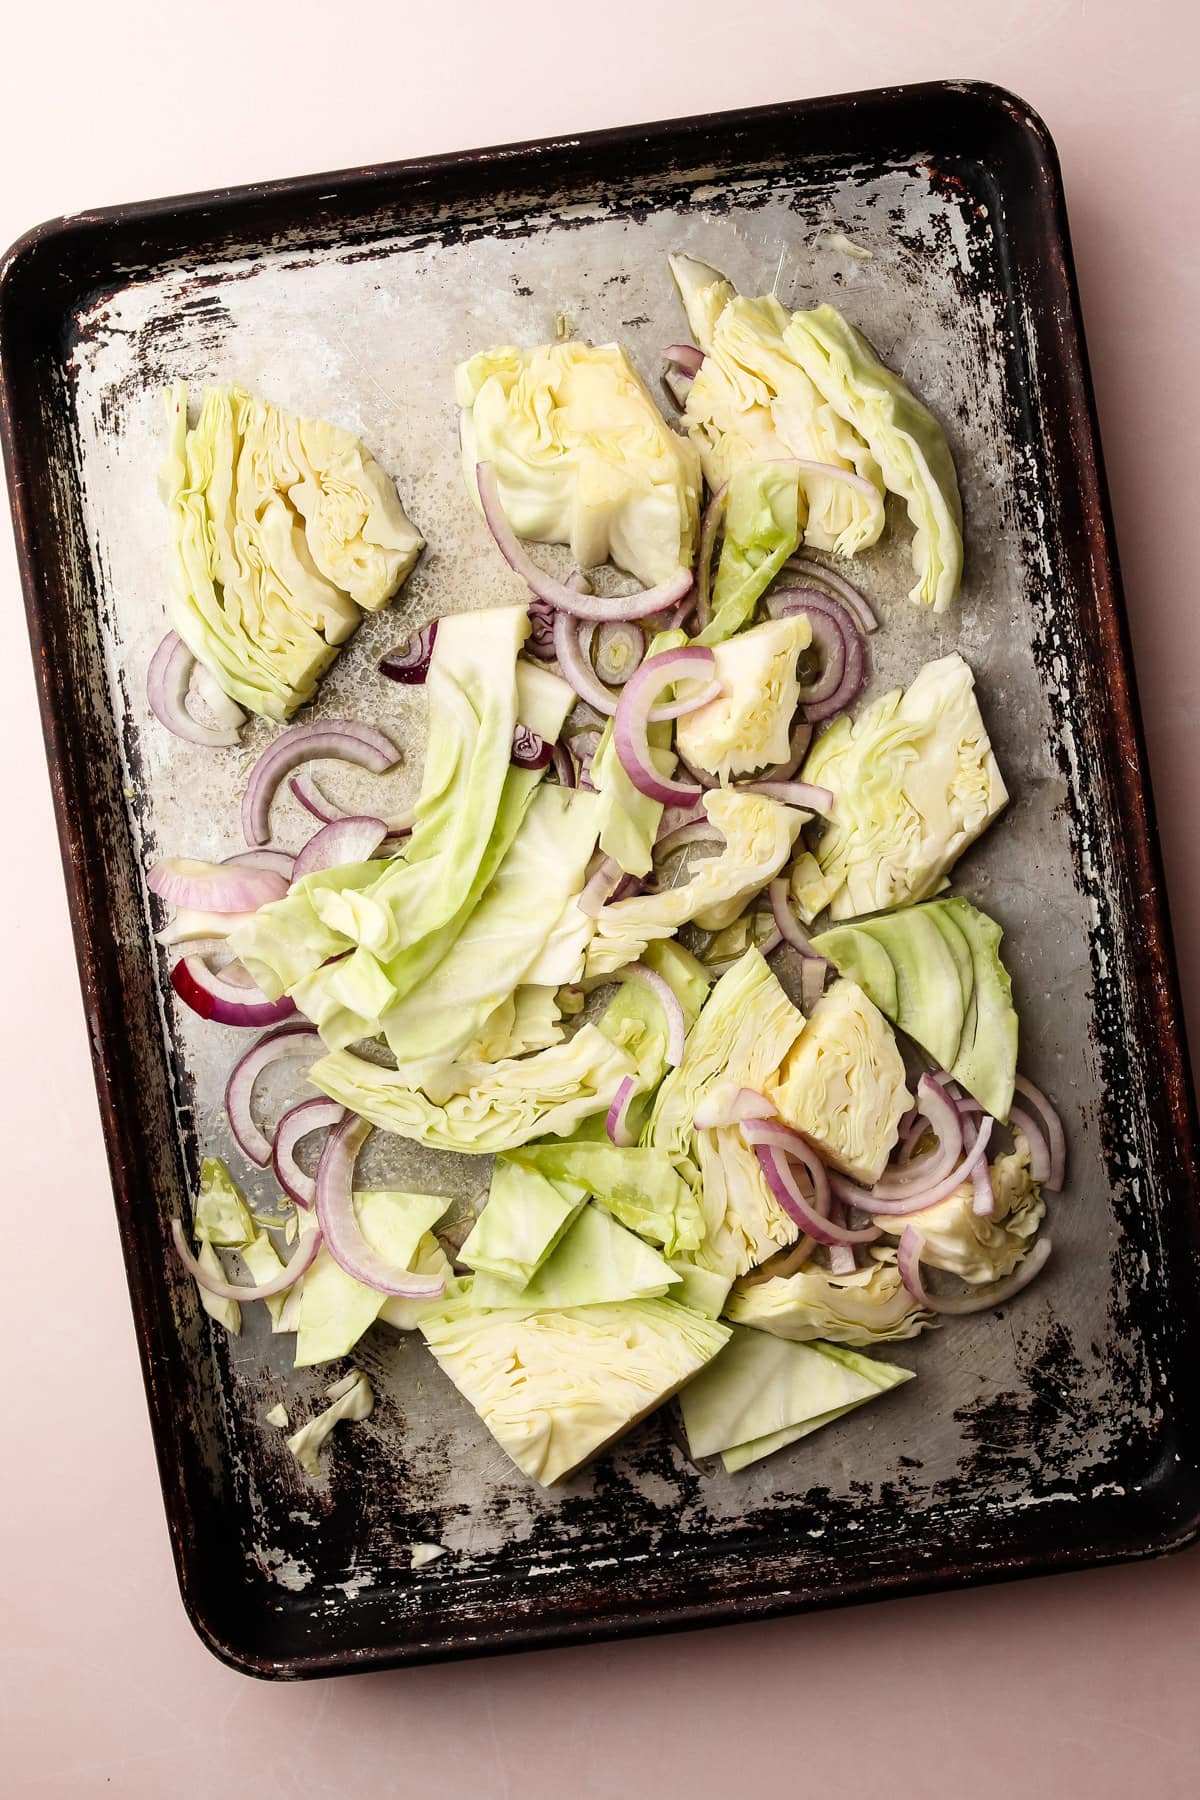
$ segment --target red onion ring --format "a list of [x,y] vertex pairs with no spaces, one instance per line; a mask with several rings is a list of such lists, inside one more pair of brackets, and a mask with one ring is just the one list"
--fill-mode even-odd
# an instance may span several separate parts
[[352,1114],[330,1132],[323,1149],[316,1182],[316,1206],[318,1222],[328,1251],[344,1272],[362,1284],[389,1295],[415,1299],[433,1299],[444,1293],[445,1283],[441,1277],[426,1277],[395,1268],[372,1247],[360,1229],[354,1207],[353,1188],[354,1167],[360,1150],[373,1129],[370,1122]]
[[427,623],[402,644],[395,647],[380,659],[378,665],[379,671],[388,679],[408,685],[420,685],[426,681],[440,622],[436,619]]
[[1067,1148],[1065,1134],[1060,1116],[1046,1095],[1028,1079],[1018,1074],[1015,1079],[1015,1088],[1036,1107],[1044,1123],[1049,1151],[1050,1171],[1041,1185],[1051,1192],[1060,1192],[1065,1181]]
[[383,733],[368,725],[348,720],[327,720],[295,725],[282,732],[259,758],[251,772],[243,798],[241,816],[244,837],[251,846],[263,846],[270,837],[269,815],[272,800],[281,782],[301,763],[320,756],[352,762],[380,775],[396,765],[400,753]]
[[850,611],[856,623],[865,633],[870,634],[879,628],[879,622],[870,604],[862,593],[846,579],[807,552],[798,552],[784,566],[784,572],[799,574],[802,578],[824,583],[832,594],[841,600]]
[[226,864],[266,870],[275,873],[282,877],[287,885],[291,882],[295,861],[294,855],[282,851],[265,849],[241,852],[223,859]]
[[873,1216],[901,1216],[930,1208],[950,1198],[964,1183],[969,1181],[976,1166],[984,1158],[993,1123],[990,1118],[984,1118],[975,1142],[959,1164],[941,1181],[931,1186],[919,1186],[905,1198],[883,1199],[837,1175],[831,1175],[831,1186],[838,1198]]
[[719,1084],[697,1104],[692,1123],[695,1130],[719,1129],[751,1120],[777,1118],[777,1108],[768,1097],[749,1087],[731,1088],[727,1085]]
[[297,882],[318,870],[371,861],[388,835],[388,825],[381,819],[369,816],[346,816],[322,827],[306,843],[296,858],[293,880]]
[[[766,1181],[778,1203],[804,1234],[825,1245],[871,1243],[880,1236],[879,1228],[872,1226],[858,1232],[836,1223],[827,1217],[824,1209],[830,1202],[824,1167],[809,1145],[802,1140],[784,1148],[781,1143],[768,1140],[755,1142],[752,1134],[770,1128],[771,1121],[751,1121],[742,1126],[742,1136],[752,1145]],[[791,1159],[802,1162],[813,1183],[814,1198],[810,1201],[797,1184],[790,1166]]]
[[[690,803],[699,798],[701,788],[663,778],[654,766],[646,732],[654,712],[653,701],[665,686],[686,679],[699,679],[715,670],[713,651],[693,644],[652,656],[644,662],[623,690],[615,713],[613,739],[619,761],[635,787],[642,793],[665,804]],[[706,703],[704,689],[692,705]]]
[[804,759],[812,739],[812,726],[800,715],[794,723],[791,734],[788,760],[761,769],[758,779],[765,781],[788,781],[794,778]]
[[989,1218],[994,1216],[995,1207],[994,1192],[986,1159],[976,1164],[972,1171],[971,1177],[973,1192],[973,1211],[976,1216]]
[[790,904],[788,879],[784,876],[773,878],[768,887],[768,896],[772,913],[782,940],[798,951],[801,956],[825,964],[826,960],[812,948],[809,936],[797,920]]
[[549,576],[534,563],[509,523],[503,509],[495,466],[487,461],[476,465],[477,486],[486,522],[504,559],[532,590],[535,595],[580,618],[598,620],[640,619],[668,609],[691,590],[692,572],[682,567],[667,581],[651,589],[618,598],[588,595]]
[[279,1184],[297,1205],[310,1210],[316,1199],[316,1181],[302,1170],[296,1160],[295,1150],[304,1137],[318,1130],[336,1128],[346,1116],[345,1107],[322,1096],[297,1103],[282,1116],[277,1128],[271,1152],[272,1165]]
[[518,721],[514,727],[510,757],[513,764],[520,768],[533,771],[544,770],[550,765],[553,755],[553,744],[530,727]]
[[279,1060],[308,1055],[315,1057],[323,1052],[323,1046],[319,1034],[305,1025],[291,1024],[267,1033],[235,1064],[226,1084],[224,1100],[227,1117],[234,1140],[249,1162],[261,1168],[268,1167],[272,1157],[272,1142],[254,1122],[251,1111],[254,1086],[259,1074]]
[[822,619],[840,635],[841,654],[835,658],[837,667],[836,679],[831,686],[825,678],[831,668],[828,659],[821,678],[800,695],[807,723],[817,723],[850,706],[860,691],[867,675],[864,643],[853,617],[840,600],[811,589],[793,588],[776,590],[767,603],[767,611],[773,619],[801,614],[811,621]]
[[606,1116],[606,1132],[613,1145],[620,1148],[632,1147],[636,1140],[628,1122],[628,1113],[636,1092],[636,1077],[627,1074],[619,1083]]
[[935,1313],[960,1316],[984,1310],[1007,1302],[1031,1283],[1049,1259],[1053,1243],[1049,1237],[1039,1238],[1013,1274],[981,1291],[953,1297],[933,1296],[925,1288],[919,1271],[925,1239],[917,1227],[907,1226],[900,1237],[897,1262],[902,1281],[906,1289],[921,1308]]
[[799,1004],[806,1017],[810,1015],[823,995],[829,965],[822,959],[807,956],[802,963],[800,973],[800,989]]
[[824,787],[797,781],[780,782],[763,780],[736,783],[740,791],[757,793],[785,805],[804,809],[827,817],[833,811],[834,797],[832,791]]
[[[350,812],[326,796],[313,777],[302,771],[289,777],[288,784],[290,790],[302,807],[323,824],[332,824],[339,820],[364,816]],[[415,822],[415,806],[411,806],[402,813],[385,820],[389,836],[403,836],[410,833]]]
[[218,1279],[205,1270],[188,1247],[181,1219],[177,1217],[171,1220],[171,1234],[175,1249],[185,1267],[199,1285],[208,1292],[220,1298],[241,1303],[270,1298],[289,1289],[304,1275],[315,1259],[321,1244],[320,1231],[309,1231],[302,1234],[290,1259],[277,1275],[263,1283],[240,1285]]
[[575,762],[569,750],[561,743],[556,743],[552,749],[552,763],[558,783],[563,787],[574,788],[577,782],[577,774]]
[[729,483],[727,482],[712,494],[703,516],[699,540],[695,598],[695,621],[698,634],[708,627],[710,619],[711,566],[715,545],[728,500]]
[[261,1028],[279,1023],[296,1012],[295,1004],[286,994],[272,1003],[256,986],[234,987],[212,970],[199,955],[184,957],[173,966],[170,976],[171,985],[179,999],[200,1016],[220,1024],[248,1028]]
[[232,747],[239,742],[239,731],[232,727],[207,727],[191,716],[186,702],[196,661],[192,653],[174,631],[167,631],[153,655],[147,669],[146,688],[147,701],[154,716],[172,733],[185,741],[210,748]]
[[576,619],[566,611],[558,610],[555,616],[553,634],[555,656],[562,674],[578,697],[607,717],[615,716],[618,699],[601,683],[588,657],[583,639],[583,630]]
[[686,1033],[686,1022],[682,1004],[668,982],[659,974],[640,962],[634,962],[617,971],[615,978],[620,981],[632,980],[649,988],[659,1000],[664,1010],[667,1035],[665,1059],[668,1066],[677,1067],[683,1059]]
[[182,858],[168,858],[155,863],[147,873],[147,887],[168,904],[189,909],[222,913],[253,912],[260,906],[283,897],[287,890],[287,883],[281,875],[262,869],[232,868],[228,864],[203,862]]
[[1031,1178],[1043,1185],[1047,1184],[1051,1169],[1051,1158],[1049,1145],[1041,1124],[1034,1120],[1032,1115],[1014,1104],[1010,1108],[1007,1122],[1010,1130],[1022,1133],[1029,1147]]
[[239,730],[246,722],[247,714],[224,690],[211,670],[203,663],[197,660],[193,668],[192,683],[196,695],[211,715],[216,728],[222,730]]
[[871,1191],[877,1200],[907,1199],[917,1188],[928,1189],[942,1179],[975,1141],[966,1139],[964,1118],[940,1077],[926,1073],[918,1082],[917,1093],[921,1108],[917,1122],[923,1129],[931,1130],[938,1142],[934,1150],[885,1174]]
[[670,344],[662,352],[664,362],[672,365],[693,378],[698,374],[704,359],[704,354],[696,346],[689,344]]
[[540,661],[549,663],[555,659],[553,629],[557,611],[550,603],[534,596],[530,600],[527,607],[530,630],[523,649]]
[[615,860],[606,856],[588,879],[576,902],[577,909],[587,917],[597,918],[620,883],[623,873]]

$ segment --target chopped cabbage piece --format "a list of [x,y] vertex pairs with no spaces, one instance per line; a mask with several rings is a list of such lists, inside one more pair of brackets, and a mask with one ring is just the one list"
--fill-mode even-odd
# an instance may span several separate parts
[[285,1405],[278,1403],[265,1413],[264,1417],[266,1422],[280,1429],[285,1429],[291,1424]]
[[729,1329],[667,1299],[640,1300],[548,1312],[474,1311],[468,1295],[424,1319],[422,1329],[434,1357],[505,1451],[526,1474],[545,1486],[564,1480],[687,1382],[728,1341]]
[[680,1404],[692,1456],[721,1455],[727,1471],[731,1473],[838,1418],[881,1393],[912,1378],[914,1371],[876,1362],[853,1351],[826,1344],[795,1343],[737,1326],[726,1349],[682,1392]]
[[441,1544],[430,1542],[412,1544],[410,1555],[410,1568],[415,1571],[427,1566],[447,1553],[447,1547]]
[[582,1184],[552,1181],[535,1170],[505,1157],[496,1157],[487,1203],[460,1249],[459,1260],[475,1271],[520,1290],[532,1279],[572,1225],[586,1202],[587,1190]]
[[316,1477],[321,1473],[320,1454],[335,1425],[342,1420],[361,1421],[369,1417],[374,1405],[374,1391],[368,1378],[362,1371],[357,1370],[329,1391],[332,1403],[307,1424],[286,1440],[288,1447],[305,1473]]
[[387,1297],[379,1312],[379,1319],[398,1330],[410,1331],[418,1329],[422,1318],[429,1309],[441,1306],[447,1297],[452,1297],[460,1291],[461,1285],[439,1240],[430,1232],[420,1238],[416,1254],[408,1267],[414,1273],[436,1277],[444,1282],[444,1296],[419,1300],[396,1296]]
[[[685,306],[694,341],[704,353],[704,361],[689,389],[683,423],[696,446],[710,487],[716,490],[744,465],[796,458],[854,471],[883,495],[883,482],[876,456],[843,415],[828,403],[796,357],[786,334],[790,315],[776,299],[740,297],[722,275],[689,257],[671,256],[671,269]],[[807,509],[805,543],[849,556],[877,541],[884,523],[881,503],[845,480],[803,472],[801,484]]]
[[793,463],[770,462],[744,464],[735,469],[730,479],[724,514],[724,539],[712,595],[712,616],[695,641],[713,647],[739,631],[752,618],[757,603],[801,541],[806,510],[802,504],[798,470]]
[[607,1110],[623,1077],[634,1072],[629,1058],[615,1048],[594,1026],[584,1025],[572,1039],[533,1056],[494,1063],[452,1063],[438,1078],[435,1095],[410,1088],[399,1074],[343,1049],[323,1057],[309,1071],[309,1079],[320,1090],[379,1127],[436,1148],[478,1154],[510,1150],[544,1134],[567,1135],[589,1114]]
[[394,484],[352,435],[328,423],[299,418],[238,388],[205,390],[196,427],[188,431],[186,382],[178,381],[165,394],[170,437],[159,485],[169,516],[174,554],[168,609],[171,625],[229,696],[254,713],[281,721],[315,693],[316,684],[360,619],[360,606],[374,610],[386,603],[410,572],[424,542],[405,514]]
[[529,1143],[513,1154],[513,1160],[559,1183],[578,1183],[623,1225],[661,1247],[669,1258],[698,1249],[703,1228],[699,1205],[691,1188],[664,1153],[651,1147],[618,1148],[607,1139],[602,1118],[587,1121],[572,1139],[562,1142]]
[[725,838],[724,851],[695,864],[689,880],[678,887],[607,904],[603,909],[588,950],[586,970],[589,977],[607,974],[638,958],[653,939],[671,936],[683,924],[692,919],[705,930],[718,930],[735,920],[748,898],[762,889],[786,862],[806,814],[744,790],[715,789],[704,794],[706,816]]
[[893,1252],[872,1256],[870,1264],[844,1276],[834,1276],[828,1269],[812,1264],[786,1276],[742,1280],[735,1284],[724,1309],[729,1320],[796,1342],[819,1340],[854,1346],[915,1337],[930,1322],[903,1286]]
[[802,613],[763,623],[715,645],[715,679],[720,681],[723,693],[706,705],[678,719],[675,742],[682,757],[723,781],[788,759],[791,730],[799,700],[798,657],[811,643],[811,624]]
[[906,1216],[877,1217],[873,1222],[889,1235],[898,1236],[906,1224],[915,1227],[925,1239],[922,1261],[976,1285],[993,1282],[1011,1274],[1030,1248],[1046,1211],[1039,1184],[1031,1179],[1029,1147],[1023,1140],[1014,1152],[996,1157],[988,1170],[994,1197],[994,1212],[991,1219],[974,1213],[972,1184],[968,1181],[943,1203]]
[[[242,1320],[240,1303],[215,1295],[197,1281],[196,1286],[201,1305],[204,1311],[233,1335],[240,1335]],[[201,1241],[197,1253],[197,1261],[207,1274],[223,1282],[228,1278],[216,1250],[210,1242]]]
[[869,1186],[880,1178],[898,1137],[898,1125],[910,1104],[903,1061],[891,1030],[881,1013],[857,984],[840,978],[815,1006],[800,1037],[766,1088],[782,1119],[809,1138],[828,1162],[852,1179]]
[[819,875],[796,889],[797,902],[808,921],[828,905],[834,920],[854,918],[927,898],[937,891],[960,855],[980,836],[1009,798],[974,696],[974,676],[962,657],[954,653],[926,665],[907,690],[889,693],[854,718],[844,714],[817,738],[805,762],[802,779],[828,787],[834,794],[833,816],[814,852]]
[[671,1289],[670,1296],[674,1302],[686,1306],[708,1318],[717,1319],[725,1309],[732,1282],[729,1276],[701,1267],[689,1258],[670,1259],[670,1266],[680,1277],[679,1285]]
[[701,483],[699,462],[692,446],[668,427],[621,346],[565,342],[522,351],[508,345],[477,354],[455,370],[464,474],[471,494],[476,494],[476,464],[487,460],[495,465],[504,512],[519,537],[566,544],[582,569],[612,561],[649,587],[665,581],[681,566],[690,567],[695,551]]
[[202,1157],[200,1186],[193,1214],[193,1235],[202,1243],[240,1249],[255,1237],[256,1227],[239,1188],[233,1180],[225,1163],[220,1158]]
[[[323,1246],[304,1278],[297,1334],[295,1365],[298,1369],[346,1356],[378,1316],[387,1296],[348,1275]],[[394,1268],[410,1270],[421,1240],[451,1204],[447,1197],[386,1190],[369,1190],[354,1193],[355,1215],[365,1238]]]
[[523,1308],[543,1311],[662,1296],[681,1281],[666,1261],[637,1235],[621,1226],[606,1210],[594,1205],[582,1206],[546,1259],[525,1284],[506,1280],[494,1274],[476,1274],[471,1287],[472,1304],[479,1309]]

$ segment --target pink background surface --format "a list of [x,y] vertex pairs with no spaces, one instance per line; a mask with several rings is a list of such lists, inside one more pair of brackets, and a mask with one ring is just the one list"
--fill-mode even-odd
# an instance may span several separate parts
[[[8,878],[0,885],[7,963],[4,1143],[7,1232],[28,1245],[7,1263],[1,1311],[0,1778],[13,1796],[350,1797],[371,1792],[493,1797],[709,1795],[787,1780],[789,1791],[1001,1796],[1190,1799],[1200,1790],[1200,1556],[723,1631],[293,1687],[258,1685],[216,1663],[193,1635],[178,1600],[158,1492],[101,1141],[10,540],[0,529],[4,635],[0,721],[9,794]],[[45,216],[102,204],[499,141],[904,81],[968,75],[1011,86],[1044,114],[1062,155],[1188,1007],[1200,1042],[1200,969],[1192,923],[1200,910],[1195,505],[1180,476],[1195,465],[1200,386],[1196,180],[1200,147],[1200,31],[1195,0],[1027,0],[978,8],[953,0],[784,3],[780,0],[606,0],[605,6],[361,1],[351,6],[60,3],[9,14],[0,127],[0,244]]]

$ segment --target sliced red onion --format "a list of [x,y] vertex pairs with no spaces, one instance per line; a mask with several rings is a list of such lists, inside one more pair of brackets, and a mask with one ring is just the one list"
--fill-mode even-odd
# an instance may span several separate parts
[[618,971],[616,977],[619,981],[632,980],[649,988],[659,1000],[664,1011],[667,1034],[665,1060],[668,1066],[676,1068],[683,1059],[686,1031],[686,1022],[682,1004],[668,982],[659,974],[640,962],[627,965]]
[[614,859],[606,856],[588,879],[577,900],[577,909],[587,917],[597,918],[620,883],[623,873]]
[[389,1295],[415,1299],[435,1299],[445,1291],[442,1277],[424,1277],[395,1267],[374,1250],[361,1231],[354,1208],[353,1179],[356,1159],[372,1128],[370,1122],[351,1114],[328,1135],[321,1157],[316,1184],[316,1207],[318,1220],[327,1250],[343,1271],[362,1284]]
[[1051,1254],[1052,1244],[1050,1237],[1041,1237],[1026,1255],[1016,1270],[1007,1278],[984,1289],[954,1297],[934,1296],[927,1291],[921,1279],[920,1264],[925,1239],[917,1227],[907,1226],[901,1234],[898,1251],[898,1267],[904,1286],[920,1307],[931,1312],[950,1315],[965,1315],[992,1308],[1008,1301],[1030,1284],[1045,1265]]
[[645,884],[642,879],[631,874],[625,873],[613,892],[611,898],[612,903],[637,896],[645,890]]
[[[292,793],[304,809],[323,824],[331,824],[339,820],[365,816],[351,812],[330,799],[307,772],[302,771],[289,777],[288,785]],[[384,820],[389,836],[404,836],[410,833],[415,822],[415,806],[411,806],[403,812]]]
[[[819,1209],[822,1196],[828,1205],[828,1190],[814,1172],[819,1169],[824,1177],[823,1166],[808,1144],[787,1150],[763,1141],[754,1145],[755,1153],[767,1183],[778,1203],[807,1236],[824,1245],[871,1243],[880,1236],[879,1228],[873,1226],[857,1232],[835,1223]],[[799,1186],[790,1166],[790,1158],[802,1162],[813,1182],[814,1198],[810,1200]],[[743,1127],[743,1135],[750,1141],[750,1132],[761,1128],[752,1123]]]
[[703,631],[710,621],[711,566],[716,542],[727,505],[729,486],[728,481],[712,494],[703,515],[699,540],[696,581],[695,614],[697,633]]
[[381,819],[369,816],[348,816],[321,827],[307,842],[296,858],[293,880],[297,882],[317,871],[372,860],[388,835],[388,825]]
[[1016,1089],[1035,1106],[1044,1123],[1049,1151],[1050,1170],[1042,1184],[1049,1192],[1060,1192],[1065,1179],[1067,1150],[1065,1134],[1060,1116],[1046,1095],[1028,1079],[1018,1074],[1015,1080]]
[[706,817],[685,824],[657,839],[653,848],[653,854],[656,860],[660,860],[687,846],[699,843],[711,843],[721,848],[725,841],[719,830]]
[[553,757],[553,745],[533,729],[518,721],[514,728],[510,755],[513,765],[528,770],[535,771],[547,768]]
[[211,748],[232,747],[239,742],[238,731],[231,727],[207,727],[191,716],[186,703],[196,661],[189,649],[173,631],[168,631],[159,644],[148,666],[146,689],[148,703],[153,714],[168,730],[185,741]]
[[530,629],[524,648],[540,661],[549,662],[555,660],[554,627],[557,610],[548,602],[533,596],[527,606]]
[[799,952],[801,956],[824,964],[826,960],[813,949],[808,934],[797,920],[790,904],[789,885],[786,875],[773,878],[768,887],[768,896],[773,917],[782,939]]
[[388,679],[407,685],[421,685],[426,680],[437,636],[439,620],[429,622],[402,644],[395,647],[381,658],[378,664],[379,671]]
[[791,734],[788,759],[784,762],[762,768],[758,778],[764,781],[788,781],[794,778],[804,759],[812,739],[812,726],[800,715],[793,726]]
[[184,957],[173,966],[170,977],[172,987],[179,999],[200,1016],[220,1024],[249,1028],[260,1028],[277,1024],[296,1012],[295,1004],[286,994],[273,1003],[255,986],[241,987],[222,980],[199,955]]
[[874,1216],[896,1217],[924,1210],[947,1200],[966,1182],[970,1181],[974,1169],[984,1158],[994,1121],[984,1118],[977,1139],[958,1166],[939,1182],[932,1185],[910,1184],[913,1189],[905,1198],[880,1199],[872,1190],[865,1190],[839,1176],[831,1176],[831,1185],[838,1198]]
[[508,522],[501,503],[497,473],[492,463],[480,462],[476,469],[477,486],[486,521],[505,560],[533,591],[535,595],[580,618],[599,620],[641,619],[668,609],[692,589],[692,572],[681,567],[668,581],[648,590],[617,598],[584,594],[569,585],[558,581],[537,567]]
[[976,1216],[988,1218],[994,1216],[995,1205],[994,1193],[986,1160],[982,1160],[973,1167],[971,1177],[973,1192],[973,1211]]
[[920,1110],[918,1122],[924,1129],[931,1129],[938,1142],[934,1150],[892,1171],[877,1182],[871,1191],[876,1200],[907,1199],[917,1188],[929,1189],[945,1176],[974,1141],[966,1139],[964,1118],[941,1078],[927,1073],[918,1082],[917,1093]]
[[269,816],[271,803],[281,782],[304,761],[323,757],[352,762],[380,775],[396,765],[400,753],[385,735],[369,725],[347,720],[322,721],[291,726],[277,737],[258,760],[250,774],[241,809],[242,830],[248,844],[258,847],[266,843],[270,835]]
[[311,1266],[321,1246],[321,1235],[319,1231],[302,1232],[291,1258],[278,1274],[265,1282],[244,1285],[227,1282],[212,1275],[203,1267],[189,1249],[181,1220],[177,1217],[171,1220],[171,1232],[174,1246],[184,1266],[202,1288],[220,1298],[241,1303],[270,1298],[291,1288]]
[[217,729],[238,731],[246,722],[247,714],[225,691],[206,665],[197,660],[193,672],[193,686],[197,696],[210,714]]
[[870,604],[862,593],[845,578],[808,553],[798,552],[784,566],[784,573],[798,573],[802,578],[820,582],[834,595],[842,600],[853,616],[857,625],[868,635],[879,628],[879,622]]
[[615,715],[618,697],[610,693],[597,676],[588,657],[583,633],[587,630],[570,614],[561,610],[556,613],[553,631],[555,655],[564,678],[579,698],[607,717]]
[[283,897],[287,890],[287,883],[281,875],[261,869],[251,869],[184,858],[168,858],[155,863],[147,874],[147,886],[168,904],[188,909],[222,913],[253,912],[260,906]]
[[693,1118],[693,1129],[719,1129],[751,1120],[777,1118],[777,1108],[768,1097],[749,1087],[735,1087],[729,1083],[719,1083],[697,1105]]
[[247,1159],[258,1167],[265,1168],[271,1163],[272,1142],[254,1122],[251,1110],[254,1087],[257,1078],[266,1068],[283,1059],[304,1056],[316,1057],[322,1053],[323,1047],[318,1031],[299,1024],[284,1026],[263,1036],[234,1066],[225,1089],[225,1108],[233,1137]]
[[606,1132],[613,1145],[620,1148],[630,1148],[636,1140],[628,1121],[629,1110],[636,1093],[636,1077],[627,1074],[619,1083],[606,1117]]
[[287,1111],[280,1120],[271,1149],[272,1166],[279,1184],[294,1202],[308,1210],[316,1203],[316,1181],[297,1164],[295,1151],[302,1139],[317,1130],[337,1128],[345,1116],[345,1107],[329,1099],[320,1097],[301,1102]]
[[823,657],[822,671],[817,680],[801,690],[800,699],[804,718],[811,726],[852,705],[866,679],[866,661],[863,640],[848,608],[837,598],[811,588],[779,589],[768,598],[767,611],[772,618],[802,615],[808,619]]
[[807,717],[811,717],[810,708],[838,693],[845,677],[847,657],[847,640],[842,627],[821,607],[812,604],[802,609],[811,629],[812,645],[820,655],[820,670],[813,680],[801,684],[798,701],[805,708]]
[[569,750],[561,742],[553,745],[551,759],[557,781],[561,786],[572,788],[577,785],[577,772],[574,760]]
[[1011,1130],[1020,1132],[1026,1140],[1030,1154],[1030,1174],[1032,1179],[1046,1185],[1051,1169],[1050,1147],[1042,1127],[1028,1112],[1014,1104],[1010,1108],[1007,1122]]
[[613,740],[619,761],[636,788],[650,798],[666,804],[690,803],[699,797],[700,788],[661,777],[653,763],[647,736],[654,700],[664,687],[681,680],[710,678],[716,666],[712,650],[696,645],[688,645],[647,658],[623,690],[615,715]]
[[757,793],[785,805],[804,809],[827,817],[833,810],[834,796],[831,790],[818,785],[796,781],[780,782],[763,780],[736,783],[741,791]]
[[229,865],[264,870],[277,874],[289,885],[292,878],[296,858],[291,853],[268,849],[258,849],[238,853],[222,860]]
[[[602,624],[585,627],[583,646],[601,680],[608,686],[624,686],[644,659],[646,648],[645,634],[640,625],[626,621],[609,621]],[[594,655],[590,647],[595,633]]]
[[692,344],[673,344],[667,346],[662,354],[665,362],[679,369],[689,376],[694,378],[701,368],[704,358],[703,352]]

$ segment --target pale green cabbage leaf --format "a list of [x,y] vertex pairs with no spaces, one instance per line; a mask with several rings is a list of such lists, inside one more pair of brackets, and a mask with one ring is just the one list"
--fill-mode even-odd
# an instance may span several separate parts
[[495,1159],[487,1202],[459,1251],[459,1260],[472,1270],[520,1291],[534,1276],[575,1221],[585,1203],[588,1190],[581,1184],[555,1181],[505,1156]]
[[740,630],[753,616],[757,603],[800,543],[806,516],[797,467],[784,461],[740,464],[732,473],[724,508],[724,538],[712,594],[712,617],[694,641],[713,647]]
[[828,1163],[852,1179],[869,1186],[880,1178],[898,1138],[898,1125],[910,1105],[904,1063],[887,1021],[857,984],[840,978],[817,1003],[797,1041],[765,1088],[783,1119],[810,1140]]
[[824,1341],[853,1346],[916,1337],[930,1321],[930,1315],[921,1312],[901,1281],[893,1250],[885,1256],[873,1253],[869,1264],[841,1277],[813,1263],[789,1275],[738,1281],[732,1289],[723,1311],[731,1321],[796,1342]]
[[[379,1315],[387,1295],[350,1277],[323,1246],[303,1278],[296,1346],[295,1367],[312,1366],[346,1356]],[[365,1190],[354,1194],[355,1215],[366,1242],[398,1270],[410,1270],[423,1238],[451,1204],[448,1197],[389,1190]]]
[[811,642],[811,623],[801,612],[757,625],[715,645],[713,678],[722,684],[720,696],[678,720],[675,745],[686,761],[724,780],[788,760],[791,730],[799,701],[798,659]]
[[656,1251],[598,1206],[587,1204],[574,1216],[544,1262],[523,1284],[490,1273],[476,1274],[471,1286],[472,1305],[480,1309],[523,1308],[542,1311],[661,1297],[680,1285],[680,1277]]
[[558,1183],[578,1183],[623,1225],[661,1247],[669,1258],[699,1249],[704,1226],[695,1193],[664,1152],[647,1147],[619,1148],[607,1140],[603,1117],[588,1121],[573,1138],[562,1142],[529,1143],[514,1153],[513,1160]]
[[368,1378],[360,1369],[326,1391],[332,1403],[285,1441],[304,1473],[317,1477],[321,1472],[320,1454],[335,1425],[344,1420],[360,1422],[370,1416],[374,1405],[374,1391]]

